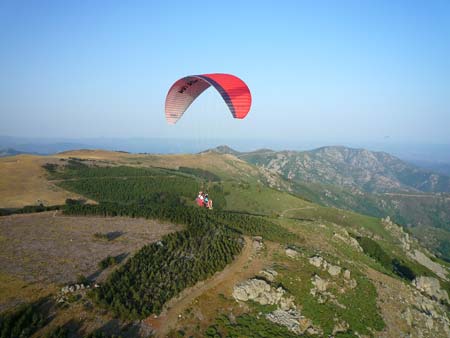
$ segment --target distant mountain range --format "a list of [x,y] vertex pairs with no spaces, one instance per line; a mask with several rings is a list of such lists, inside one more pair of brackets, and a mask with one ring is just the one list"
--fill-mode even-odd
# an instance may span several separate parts
[[221,146],[214,149],[216,152],[232,154],[248,162],[275,172],[291,180],[312,183],[317,183],[327,185],[335,185],[348,188],[356,188],[365,192],[381,193],[392,192],[450,192],[450,177],[445,175],[426,170],[405,162],[385,152],[375,152],[364,149],[356,149],[339,146],[329,146],[307,151],[275,151],[268,149],[263,149],[251,152],[238,152],[226,146]]
[[16,155],[25,154],[29,152],[25,152],[19,151],[11,148],[7,148],[5,149],[0,149],[0,157],[14,156]]

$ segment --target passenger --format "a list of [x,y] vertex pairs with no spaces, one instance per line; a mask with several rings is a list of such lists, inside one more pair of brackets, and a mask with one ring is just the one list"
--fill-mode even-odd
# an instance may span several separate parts
[[200,191],[196,199],[196,202],[198,206],[203,207],[203,203],[202,194],[204,194]]

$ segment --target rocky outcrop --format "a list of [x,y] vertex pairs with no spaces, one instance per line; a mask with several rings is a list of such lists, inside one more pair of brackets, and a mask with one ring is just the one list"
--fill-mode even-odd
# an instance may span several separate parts
[[321,332],[314,327],[311,320],[306,318],[300,314],[297,310],[284,310],[278,309],[266,315],[267,319],[277,324],[287,327],[291,331],[299,335],[307,333],[313,335],[318,334]]
[[278,274],[275,270],[268,268],[265,269],[259,272],[259,276],[260,276],[266,279],[270,282],[274,282]]
[[413,280],[413,285],[420,291],[424,293],[434,299],[440,301],[444,301],[449,302],[449,298],[447,292],[441,289],[439,281],[435,278],[431,277],[420,276]]
[[246,301],[251,300],[256,302],[262,305],[271,305],[275,304],[280,306],[280,308],[286,310],[291,308],[295,308],[293,301],[293,297],[286,295],[286,291],[281,287],[276,288],[272,287],[269,283],[264,280],[256,278],[253,278],[239,284],[234,287],[233,292],[233,296],[236,300],[241,301]]
[[[312,321],[302,316],[299,310],[294,302],[294,298],[290,295],[281,287],[275,288],[267,281],[257,278],[252,278],[236,285],[233,290],[233,296],[235,300],[245,302],[251,300],[263,305],[277,305],[276,309],[266,315],[266,319],[280,325],[284,326],[296,334],[320,334],[321,330],[313,326]],[[269,269],[265,269],[259,273],[274,277],[278,274],[275,270]]]
[[332,334],[333,336],[339,333],[343,333],[347,332],[349,328],[349,324],[347,322],[343,321],[338,321],[340,322],[336,323],[333,329]]
[[438,336],[450,337],[450,322],[446,314],[445,306],[434,300],[422,295],[418,294],[414,299],[412,307],[407,307],[402,314],[402,316],[410,328],[419,324],[427,330],[433,337],[436,331],[440,333]]
[[[56,297],[56,302],[58,303],[62,303],[67,302],[70,296],[73,295],[84,295],[91,287],[91,285],[87,284],[86,285],[82,283],[78,284],[79,283],[75,284],[70,284],[63,287],[62,287],[60,291]],[[95,288],[101,287],[99,285],[95,283],[93,286]]]
[[[429,269],[435,273],[439,277],[446,281],[448,280],[448,273],[447,269],[440,264],[432,260],[425,254],[423,252],[413,248],[413,244],[417,244],[417,240],[412,237],[400,226],[392,222],[389,216],[385,217],[387,218],[382,219],[382,224],[394,237],[399,239],[403,250],[409,257],[425,267]],[[425,249],[426,248],[422,248],[428,255],[434,256]]]
[[342,308],[346,308],[343,304],[339,303],[336,296],[329,289],[331,285],[335,289],[337,288],[339,293],[345,293],[347,290],[355,288],[357,284],[356,280],[351,278],[351,272],[347,269],[343,269],[338,265],[331,264],[322,257],[318,255],[316,255],[309,258],[309,263],[319,269],[328,273],[333,278],[327,279],[317,274],[315,274],[311,279],[312,287],[310,290],[310,294],[316,298],[319,303],[323,304],[329,301]]
[[332,276],[338,276],[341,272],[341,267],[337,265],[334,265],[326,261],[323,257],[316,255],[314,256],[309,258],[309,263],[314,266],[323,270],[325,270]]
[[426,267],[435,273],[436,275],[445,280],[448,280],[447,276],[447,272],[445,268],[441,265],[440,264],[433,261],[427,256],[425,254],[418,250],[414,250],[413,254],[410,251],[407,255],[416,261],[420,264]]
[[344,229],[342,228],[340,233],[335,232],[333,235],[333,240],[337,240],[341,241],[354,249],[359,252],[363,252],[363,250],[356,239],[350,236],[348,232]]

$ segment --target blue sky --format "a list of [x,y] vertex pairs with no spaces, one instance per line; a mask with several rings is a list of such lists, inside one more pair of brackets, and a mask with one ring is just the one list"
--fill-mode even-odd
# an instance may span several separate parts
[[[0,3],[0,135],[44,137],[179,137],[264,139],[328,143],[388,142],[399,143],[450,143],[450,1],[143,1],[4,1]],[[233,119],[218,94],[211,89],[198,99],[176,126],[167,126],[164,116],[164,99],[170,85],[181,76],[213,72],[233,73],[246,81],[252,91],[253,107],[244,121]]]

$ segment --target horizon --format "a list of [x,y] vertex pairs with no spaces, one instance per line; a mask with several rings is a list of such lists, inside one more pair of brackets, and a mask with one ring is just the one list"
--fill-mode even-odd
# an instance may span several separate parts
[[239,152],[249,152],[264,149],[269,149],[275,151],[309,151],[324,147],[343,147],[355,149],[364,149],[375,152],[385,152],[413,164],[424,163],[437,163],[450,164],[450,144],[378,143],[363,142],[355,143],[326,143],[318,141],[302,142],[294,142],[289,140],[235,139],[220,139],[164,138],[137,137],[131,138],[108,138],[104,137],[88,138],[64,138],[44,137],[40,138],[26,137],[15,137],[0,135],[0,150],[11,149],[19,151],[44,155],[54,154],[59,152],[82,149],[116,151],[124,151],[132,153],[157,153],[161,154],[190,153],[196,153],[222,146],[227,146]]

